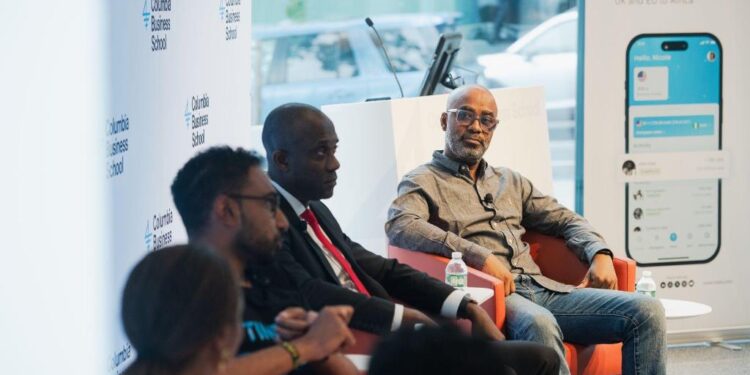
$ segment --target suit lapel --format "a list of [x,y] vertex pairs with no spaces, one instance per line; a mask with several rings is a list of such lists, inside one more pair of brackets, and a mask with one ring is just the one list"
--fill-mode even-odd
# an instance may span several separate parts
[[334,281],[338,284],[341,284],[338,278],[335,274],[330,264],[322,251],[326,251],[318,246],[307,231],[307,223],[298,217],[287,200],[281,197],[280,202],[282,211],[290,223],[290,236],[294,237],[298,237],[302,240],[291,240],[289,246],[296,247],[292,252],[304,252],[307,254],[313,254],[315,258],[328,275],[329,279]]
[[348,247],[342,237],[343,233],[335,227],[331,221],[335,219],[319,208],[316,202],[310,204],[310,208],[317,218],[323,230],[331,241],[341,252],[350,264],[354,266],[352,256]]
[[310,208],[316,216],[321,226],[331,241],[340,251],[349,263],[356,274],[365,285],[366,288],[372,293],[374,289],[372,279],[362,268],[360,264],[354,259],[350,249],[344,239],[344,235],[340,228],[335,223],[335,219],[327,210],[323,210],[318,206],[323,204],[317,201],[312,203],[311,201]]

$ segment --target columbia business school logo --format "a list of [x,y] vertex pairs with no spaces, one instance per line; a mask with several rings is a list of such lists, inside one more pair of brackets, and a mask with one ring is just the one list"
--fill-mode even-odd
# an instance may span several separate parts
[[174,218],[173,211],[169,208],[167,209],[156,213],[146,220],[146,225],[143,238],[145,247],[147,251],[155,251],[164,248],[173,242],[173,235],[172,226],[174,222]]
[[219,0],[219,9],[218,7],[219,18],[224,26],[224,37],[225,41],[232,41],[238,39],[238,29],[241,18],[241,8],[242,0]]
[[203,145],[206,141],[206,130],[209,125],[209,120],[210,98],[208,94],[204,92],[187,98],[183,115],[186,128],[191,132],[191,146],[194,148]]
[[165,51],[168,46],[168,35],[172,28],[171,16],[172,8],[172,0],[144,0],[141,15],[144,25],[150,36],[150,48],[152,52]]
[[129,150],[129,138],[130,120],[127,114],[122,114],[119,116],[108,119],[105,126],[106,136],[105,140],[106,144],[106,177],[109,179],[120,176],[125,173],[126,156]]

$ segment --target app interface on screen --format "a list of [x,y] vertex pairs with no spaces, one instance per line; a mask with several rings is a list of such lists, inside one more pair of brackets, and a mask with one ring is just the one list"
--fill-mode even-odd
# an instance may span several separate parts
[[[628,52],[628,153],[643,153],[709,151],[720,149],[720,106],[721,48],[712,36],[686,36],[672,35],[662,37],[650,36],[641,37],[632,43]],[[719,180],[711,179],[628,183],[627,193],[627,246],[629,255],[638,262],[644,264],[705,261],[714,255],[719,245]],[[687,50],[663,50],[663,42],[687,41]]]

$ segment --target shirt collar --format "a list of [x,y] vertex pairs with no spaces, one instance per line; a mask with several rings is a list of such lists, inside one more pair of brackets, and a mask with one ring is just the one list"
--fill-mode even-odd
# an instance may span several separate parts
[[[444,154],[443,150],[436,150],[433,154],[433,158],[432,163],[449,171],[453,173],[461,174],[470,177],[468,166],[464,163],[459,162],[452,159],[448,157]],[[484,159],[481,159],[477,171],[477,177],[483,177],[483,176],[488,164]]]
[[297,216],[300,216],[307,208],[296,198],[277,183],[271,179],[271,182],[275,188],[290,205],[294,211]]

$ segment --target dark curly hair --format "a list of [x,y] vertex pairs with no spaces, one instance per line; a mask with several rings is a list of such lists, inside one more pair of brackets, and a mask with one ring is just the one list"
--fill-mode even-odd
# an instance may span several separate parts
[[199,153],[190,159],[178,172],[171,186],[171,190],[174,202],[185,226],[188,236],[192,238],[200,232],[206,224],[213,202],[219,194],[239,190],[247,179],[248,168],[257,166],[262,167],[265,160],[256,152],[238,148],[234,149],[227,146],[216,146]]

